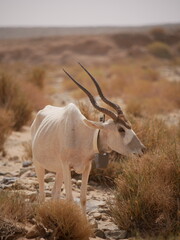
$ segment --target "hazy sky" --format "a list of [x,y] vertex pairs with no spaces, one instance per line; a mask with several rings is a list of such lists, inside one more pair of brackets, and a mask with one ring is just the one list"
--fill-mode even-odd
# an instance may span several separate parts
[[180,23],[180,0],[0,0],[0,26],[102,26],[106,25],[111,26],[143,25],[161,23]]

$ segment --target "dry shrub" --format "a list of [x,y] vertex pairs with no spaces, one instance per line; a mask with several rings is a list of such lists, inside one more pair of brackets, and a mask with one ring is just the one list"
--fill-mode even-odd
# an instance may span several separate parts
[[132,101],[129,101],[126,107],[126,112],[129,114],[131,114],[136,117],[142,117],[143,115],[142,103],[141,101],[137,99],[133,99]]
[[179,231],[179,217],[180,185],[180,177],[179,179],[180,165],[179,150],[178,143],[180,139],[178,135],[179,127],[174,127],[168,128],[161,120],[151,120],[141,123],[141,128],[136,122],[136,132],[138,132],[141,140],[148,148],[148,153],[140,158],[129,158],[129,160],[122,163],[122,173],[117,179],[117,188],[115,192],[115,197],[113,201],[110,205],[111,214],[115,222],[119,227],[121,229],[125,229],[131,232],[138,232],[153,235],[160,234],[165,236],[172,233]]
[[43,92],[36,86],[29,82],[27,82],[23,84],[23,88],[26,94],[27,98],[33,109],[33,110],[38,111],[46,106],[50,102],[48,98],[45,97]]
[[31,115],[32,109],[25,93],[22,89],[19,83],[7,74],[8,73],[0,73],[0,107],[7,110],[12,112],[13,116],[13,129],[18,130],[30,119]]
[[46,202],[43,205],[39,206],[37,213],[37,222],[38,224],[43,226],[47,233],[47,236],[49,233],[49,238],[47,239],[68,240],[88,240],[90,236],[91,232],[90,226],[88,223],[86,218],[81,211],[81,210],[75,203],[66,201],[65,200],[61,200],[56,202],[52,201]]
[[144,80],[157,81],[160,79],[160,76],[158,71],[152,68],[148,67],[143,69],[144,71],[144,73],[142,77]]
[[179,240],[180,236],[180,234],[177,236],[173,236],[173,233],[171,237],[171,235],[169,235],[166,237],[160,235],[159,237],[157,234],[154,238],[154,236],[148,236],[142,237],[140,236],[136,237],[132,237],[131,240]]
[[24,148],[25,153],[24,158],[24,159],[31,160],[32,160],[32,145],[31,141],[27,141],[29,142],[25,142],[22,144]]
[[14,223],[10,221],[2,219],[2,217],[0,217],[0,239],[3,240],[15,240],[20,238],[18,237],[22,237],[25,236],[26,232],[26,230],[18,226]]
[[4,109],[1,109],[0,107],[0,151],[3,150],[3,146],[5,142],[5,141],[7,138],[11,131],[11,129],[13,125],[13,120],[11,112]]
[[179,82],[169,82],[164,80],[166,79],[162,79],[159,75],[155,73],[154,77],[146,70],[148,69],[143,69],[137,66],[137,68],[134,67],[127,69],[123,70],[129,73],[129,77],[126,76],[122,69],[122,73],[119,72],[120,78],[112,79],[112,85],[114,86],[113,91],[117,94],[123,96],[126,102],[128,111],[136,116],[141,115],[147,115],[151,116],[155,114],[165,113],[176,110],[180,107],[180,100],[179,96],[180,86]]
[[150,33],[153,37],[155,41],[162,41],[160,42],[165,41],[166,37],[166,33],[164,29],[160,27],[155,27],[157,28],[153,28],[150,32]]
[[[85,72],[78,64],[77,66],[73,67],[68,67],[67,71],[80,83],[86,88],[95,96],[97,96],[97,93],[96,88],[93,83],[89,76]],[[63,91],[69,91],[72,96],[76,99],[79,99],[87,97],[87,95],[79,88],[76,85],[73,81],[68,78],[70,77],[65,77],[64,81],[62,83],[62,87]],[[98,81],[101,87],[102,85],[103,89],[103,90],[107,91],[111,88],[111,84],[110,80],[109,83],[106,75],[106,71],[104,71],[101,67],[97,68],[87,67],[89,72],[91,72]]]
[[122,165],[120,161],[114,161],[115,156],[112,157],[113,161],[112,161],[108,164],[107,168],[103,169],[92,168],[91,172],[90,173],[90,180],[91,180],[103,186],[110,187],[114,187],[115,185],[115,180],[118,176],[118,175],[122,173]]
[[155,27],[157,28],[153,28],[150,32],[150,33],[153,37],[154,40],[157,41],[163,42],[169,44],[173,45],[174,44],[178,43],[180,39],[180,37],[179,30],[177,29],[172,30],[174,31],[164,31],[166,30],[160,27]]
[[32,107],[27,99],[23,94],[19,92],[20,95],[16,96],[16,100],[15,98],[11,105],[11,110],[13,111],[14,117],[14,123],[13,128],[18,131],[19,130],[20,130],[23,125],[24,125],[30,120],[32,111]]
[[25,196],[16,192],[13,192],[2,190],[0,192],[0,217],[3,219],[7,219],[15,221],[24,223],[30,220],[34,217],[35,213],[36,204],[34,203],[32,203],[26,200]]
[[40,67],[37,67],[31,70],[33,71],[30,74],[29,81],[39,88],[42,89],[44,87],[44,83],[46,75],[46,72],[44,68]]
[[117,45],[118,47],[123,48],[129,48],[134,45],[139,46],[144,46],[150,43],[151,41],[150,37],[146,34],[136,33],[131,34],[133,33],[128,34],[130,33],[119,33],[121,34],[116,34],[112,36],[112,38]]
[[170,47],[166,44],[162,42],[155,42],[151,43],[149,46],[148,44],[148,49],[150,53],[157,57],[161,58],[170,59],[172,56]]
[[179,130],[179,126],[169,127],[167,126],[163,120],[156,118],[141,120],[133,118],[131,121],[133,124],[133,128],[143,143],[147,148],[149,153],[150,152],[156,152],[160,151],[160,153],[169,149],[171,149],[170,146],[175,143],[178,142],[179,138],[178,134]]
[[95,121],[98,121],[99,119],[98,120],[99,112],[92,106],[93,105],[84,101],[79,101],[77,105],[81,112],[87,119]]
[[81,54],[88,55],[104,55],[108,54],[108,52],[111,48],[111,46],[107,43],[101,40],[102,41],[94,40],[84,40],[74,45],[72,48],[73,51]]

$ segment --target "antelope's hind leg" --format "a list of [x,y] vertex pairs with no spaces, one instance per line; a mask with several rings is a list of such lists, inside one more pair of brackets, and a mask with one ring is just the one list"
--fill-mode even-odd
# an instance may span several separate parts
[[91,164],[92,163],[88,164],[84,171],[82,175],[82,183],[81,187],[80,200],[83,213],[86,214],[86,203],[87,187],[88,181],[91,168]]
[[72,188],[71,175],[71,171],[69,166],[67,165],[69,164],[64,163],[62,169],[63,167],[63,174],[64,182],[66,193],[66,199],[70,201],[73,201]]
[[52,192],[52,199],[59,199],[60,197],[61,189],[63,181],[63,175],[62,170],[61,172],[57,172],[55,177],[55,181]]
[[39,199],[40,201],[44,201],[45,199],[44,185],[44,181],[45,169],[36,161],[34,161],[35,169],[37,177],[39,184]]

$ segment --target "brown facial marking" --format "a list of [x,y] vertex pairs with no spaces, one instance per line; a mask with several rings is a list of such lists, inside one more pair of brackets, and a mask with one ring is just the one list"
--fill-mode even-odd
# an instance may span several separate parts
[[117,122],[121,123],[122,125],[129,129],[131,129],[131,125],[129,121],[125,118],[124,114],[119,114],[117,120]]

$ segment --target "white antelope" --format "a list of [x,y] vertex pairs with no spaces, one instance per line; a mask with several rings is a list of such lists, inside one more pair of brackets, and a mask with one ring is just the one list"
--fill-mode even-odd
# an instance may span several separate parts
[[64,71],[71,79],[75,83],[86,93],[94,107],[101,112],[109,116],[111,118],[105,122],[97,122],[86,119],[84,115],[80,111],[77,106],[71,103],[64,107],[47,106],[43,109],[39,111],[31,127],[33,160],[39,184],[39,193],[42,200],[45,198],[44,191],[44,179],[45,169],[56,173],[55,181],[52,193],[52,198],[55,199],[59,198],[63,181],[64,182],[67,200],[73,200],[71,178],[71,169],[74,169],[75,173],[82,174],[82,183],[81,187],[80,200],[83,212],[85,213],[86,209],[86,201],[87,185],[92,161],[96,152],[108,152],[115,151],[124,155],[135,154],[142,155],[145,148],[132,129],[130,124],[125,117],[120,107],[107,99],[103,94],[97,82],[91,74],[80,64],[93,81],[101,98],[105,103],[113,108],[118,113],[115,113],[105,108],[99,106],[90,92],[81,85],[70,75],[64,70]]

